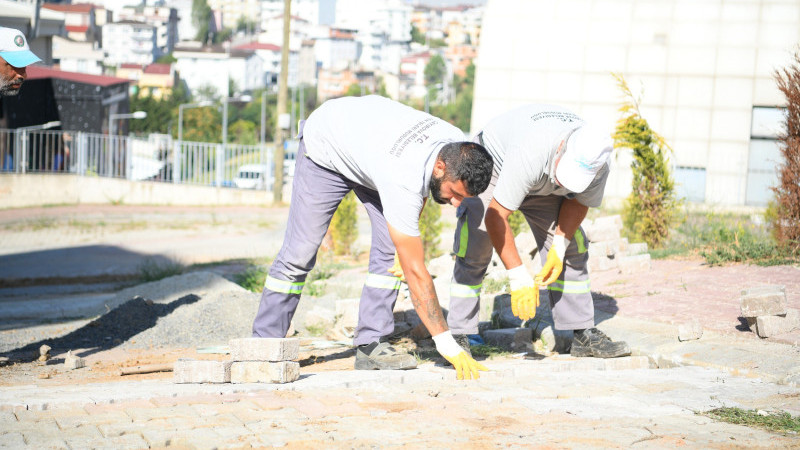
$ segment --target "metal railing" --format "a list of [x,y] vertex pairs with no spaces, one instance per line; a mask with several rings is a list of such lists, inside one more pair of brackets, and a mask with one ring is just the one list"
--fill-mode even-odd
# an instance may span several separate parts
[[[228,144],[180,141],[174,140],[168,135],[153,134],[146,138],[114,136],[83,132],[15,129],[0,129],[0,173],[66,173],[79,175],[211,186],[235,187],[252,189],[271,190],[273,183],[273,146]],[[295,149],[286,151],[285,174],[289,177],[293,176]]]

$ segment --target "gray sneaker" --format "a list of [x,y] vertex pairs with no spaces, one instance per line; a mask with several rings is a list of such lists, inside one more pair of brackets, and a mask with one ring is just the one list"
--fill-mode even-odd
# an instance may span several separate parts
[[587,357],[610,358],[628,356],[632,353],[627,343],[623,342],[614,342],[601,331],[596,328],[585,329],[581,334],[576,332],[571,345],[571,355],[577,357]]
[[355,367],[356,370],[402,370],[417,368],[417,361],[414,356],[406,352],[399,351],[385,342],[371,344],[358,346],[356,350]]

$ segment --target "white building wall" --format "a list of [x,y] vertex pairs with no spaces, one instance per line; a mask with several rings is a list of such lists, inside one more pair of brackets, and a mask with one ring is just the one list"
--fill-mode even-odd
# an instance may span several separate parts
[[[489,0],[483,20],[479,57],[476,61],[476,80],[471,129],[476,132],[493,117],[519,105],[536,102],[560,104],[575,110],[585,118],[614,129],[622,96],[611,73],[622,73],[635,93],[644,88],[642,111],[652,128],[664,136],[673,149],[672,164],[706,169],[705,201],[712,204],[737,205],[745,204],[752,106],[777,106],[784,102],[774,83],[773,71],[791,62],[791,53],[800,40],[800,2],[789,0],[580,0],[553,2],[545,0]],[[607,197],[625,197],[630,191],[629,155],[620,154],[614,159],[613,172],[606,190]]]
[[106,24],[102,29],[103,41],[103,50],[105,54],[105,63],[112,66],[124,63],[149,64],[155,61],[160,55],[156,42],[157,36],[155,27],[145,24],[121,23]]

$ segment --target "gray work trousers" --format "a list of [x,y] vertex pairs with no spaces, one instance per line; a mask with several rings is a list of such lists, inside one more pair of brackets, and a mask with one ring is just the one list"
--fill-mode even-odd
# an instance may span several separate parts
[[307,274],[314,266],[319,248],[338,205],[347,193],[352,190],[365,207],[371,221],[372,235],[368,274],[360,299],[358,324],[354,336],[354,345],[368,344],[391,334],[394,329],[393,309],[401,282],[387,271],[394,263],[395,247],[389,236],[387,223],[382,213],[382,205],[377,191],[369,189],[315,163],[305,155],[305,144],[301,139],[297,157],[287,227],[282,247],[270,268],[262,294],[259,309],[253,324],[253,337],[285,337],[297,307]]
[[[454,248],[456,259],[450,293],[450,307],[448,317],[448,325],[454,334],[476,334],[478,330],[480,295],[483,278],[492,256],[492,245],[484,224],[485,211],[491,201],[495,178],[489,188],[481,196],[464,199],[457,210],[458,222],[455,233]],[[548,286],[546,292],[540,299],[548,298],[556,330],[586,329],[594,326],[594,310],[587,267],[588,255],[588,243],[583,229],[579,228],[571,239],[565,254],[564,269],[557,280]],[[565,197],[555,195],[541,196],[529,195],[523,202],[519,209],[525,217],[535,237],[541,260],[544,265],[552,241],[561,204]]]

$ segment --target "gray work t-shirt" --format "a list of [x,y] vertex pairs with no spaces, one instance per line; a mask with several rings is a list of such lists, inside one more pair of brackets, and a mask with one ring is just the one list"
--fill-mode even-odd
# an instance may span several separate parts
[[512,211],[517,210],[527,195],[558,195],[576,199],[586,207],[600,207],[609,171],[608,163],[604,166],[584,192],[574,193],[555,183],[553,174],[551,172],[553,160],[561,142],[584,123],[581,118],[568,109],[552,105],[528,105],[510,111],[492,120],[482,131],[482,141],[494,160],[494,168],[499,174],[492,196],[503,206]]
[[390,225],[406,235],[419,236],[418,220],[423,204],[423,199],[427,197],[434,164],[441,148],[447,143],[465,140],[464,133],[456,127],[440,119],[402,104],[380,96],[346,97],[327,101],[310,115],[305,124],[302,135],[308,157],[319,165],[336,172],[348,179],[378,192],[382,202],[384,216]]

